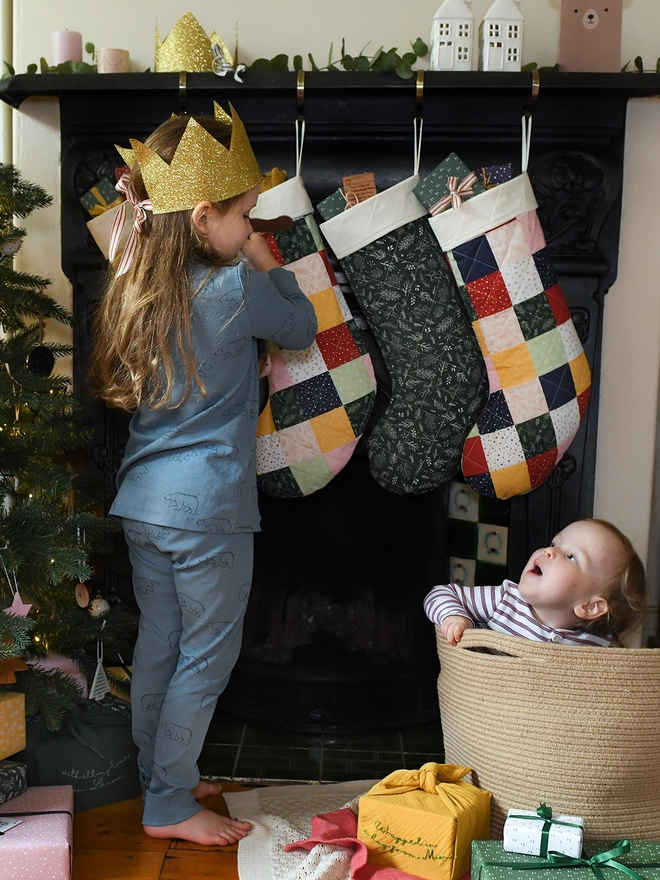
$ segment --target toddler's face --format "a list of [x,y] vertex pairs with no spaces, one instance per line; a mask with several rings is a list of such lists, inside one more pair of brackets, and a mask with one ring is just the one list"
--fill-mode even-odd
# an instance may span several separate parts
[[[533,608],[539,619],[558,627],[571,628],[578,622],[572,609],[605,594],[612,578],[618,552],[616,542],[606,529],[596,523],[582,521],[571,524],[558,533],[549,547],[535,551],[530,558],[522,574],[519,585],[521,595]],[[566,616],[566,623],[560,618],[564,612]]]

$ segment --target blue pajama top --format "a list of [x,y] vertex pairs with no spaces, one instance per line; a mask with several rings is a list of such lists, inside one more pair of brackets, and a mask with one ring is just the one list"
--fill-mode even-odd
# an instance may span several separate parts
[[[279,267],[262,274],[242,263],[209,272],[209,268],[196,264],[191,271],[191,338],[198,371],[207,393],[204,397],[194,379],[188,396],[180,407],[154,410],[141,406],[131,418],[125,455],[117,477],[118,493],[109,514],[150,523],[195,531],[228,534],[260,530],[257,500],[255,452],[259,389],[257,339],[270,339],[285,349],[306,349],[315,339],[317,324],[312,304],[300,290],[293,273]],[[172,354],[180,381],[175,386],[172,401],[179,400],[185,391],[184,371],[179,351]]]

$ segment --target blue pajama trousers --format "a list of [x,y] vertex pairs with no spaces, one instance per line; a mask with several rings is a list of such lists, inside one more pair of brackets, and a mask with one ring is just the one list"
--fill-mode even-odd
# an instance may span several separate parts
[[134,653],[131,692],[133,738],[139,750],[138,765],[144,796],[143,824],[156,826],[180,823],[202,809],[190,793],[199,781],[197,762],[218,698],[227,684],[240,651],[243,623],[252,577],[253,553],[253,532],[228,535],[187,531],[124,519],[122,523],[129,550],[135,597],[141,613],[138,637]]

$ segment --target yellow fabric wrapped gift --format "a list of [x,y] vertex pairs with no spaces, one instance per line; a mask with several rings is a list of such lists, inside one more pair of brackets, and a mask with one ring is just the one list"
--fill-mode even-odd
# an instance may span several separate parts
[[0,696],[0,760],[22,751],[26,746],[25,697],[24,693],[2,692]]
[[471,769],[467,767],[429,762],[417,770],[402,770],[391,773],[359,800],[358,838],[365,843],[369,851],[368,861],[373,864],[386,865],[429,880],[457,880],[470,868],[471,841],[488,839],[490,835],[490,793],[461,780]]

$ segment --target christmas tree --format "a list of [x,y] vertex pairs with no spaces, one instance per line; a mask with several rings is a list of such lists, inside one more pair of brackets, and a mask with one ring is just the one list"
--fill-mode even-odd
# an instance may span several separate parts
[[50,730],[58,730],[66,712],[81,695],[75,680],[56,667],[45,671],[39,662],[50,654],[72,659],[91,683],[97,667],[97,651],[102,643],[106,659],[130,655],[136,617],[117,603],[111,605],[94,587],[98,559],[111,549],[110,535],[118,526],[98,514],[103,505],[93,477],[74,468],[75,453],[88,437],[78,401],[72,395],[70,378],[52,372],[57,358],[71,354],[71,346],[59,343],[43,344],[46,319],[70,326],[73,317],[46,292],[49,280],[14,269],[14,256],[27,232],[14,224],[14,218],[24,218],[53,201],[42,188],[22,180],[14,166],[0,165],[0,690],[22,691],[26,696],[26,716],[44,715]]

